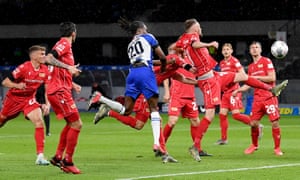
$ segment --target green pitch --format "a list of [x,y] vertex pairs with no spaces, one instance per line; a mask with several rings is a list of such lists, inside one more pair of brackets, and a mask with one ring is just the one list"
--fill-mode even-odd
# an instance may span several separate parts
[[[95,113],[80,113],[84,123],[74,158],[75,163],[83,173],[79,175],[65,174],[56,167],[52,166],[38,166],[34,164],[36,159],[33,135],[34,130],[33,125],[21,116],[7,123],[4,127],[0,129],[0,179],[10,180],[15,179],[83,179],[87,180],[96,179],[166,179],[170,180],[183,179],[245,179],[249,180],[268,179],[274,180],[279,179],[299,179],[300,173],[300,119],[296,116],[283,116],[280,122],[282,130],[282,140],[281,146],[284,153],[283,157],[278,157],[273,154],[273,143],[270,124],[267,119],[261,120],[265,127],[259,150],[251,155],[243,155],[244,149],[250,145],[250,132],[249,127],[239,122],[230,119],[229,132],[229,144],[221,146],[213,144],[220,138],[219,121],[216,117],[205,136],[202,144],[204,150],[214,155],[211,157],[203,157],[201,162],[194,161],[188,152],[188,148],[192,143],[189,130],[190,126],[188,120],[180,120],[174,130],[169,140],[167,145],[169,153],[177,159],[179,163],[174,163],[163,164],[159,158],[154,157],[152,150],[152,145],[153,141],[150,123],[145,126],[143,130],[139,131],[130,128],[111,118],[107,118],[95,125],[91,122]],[[64,125],[64,121],[57,121],[53,115],[51,117],[51,136],[46,137],[45,150],[45,154],[49,159],[54,155],[60,131]],[[167,116],[163,114],[164,124],[167,122]]]

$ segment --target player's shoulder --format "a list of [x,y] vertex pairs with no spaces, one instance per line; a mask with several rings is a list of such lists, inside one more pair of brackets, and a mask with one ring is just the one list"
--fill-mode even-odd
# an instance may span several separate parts
[[18,66],[17,68],[23,69],[24,68],[28,68],[32,67],[32,64],[30,60],[28,60]]
[[269,58],[265,56],[262,56],[260,60],[260,61],[268,63],[272,63],[272,60]]
[[230,60],[234,62],[240,62],[240,60],[234,56],[231,56]]

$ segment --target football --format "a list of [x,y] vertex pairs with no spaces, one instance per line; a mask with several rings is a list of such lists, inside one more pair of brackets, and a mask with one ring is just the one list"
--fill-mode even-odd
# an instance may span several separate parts
[[271,47],[271,53],[274,57],[278,59],[282,59],[287,55],[288,51],[288,44],[287,46],[286,42],[279,40],[278,40],[274,42]]

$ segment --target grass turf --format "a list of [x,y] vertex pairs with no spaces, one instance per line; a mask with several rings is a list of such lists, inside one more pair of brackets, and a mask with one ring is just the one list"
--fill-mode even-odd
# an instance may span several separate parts
[[[7,123],[0,131],[0,179],[90,179],[166,179],[170,180],[183,179],[274,179],[298,179],[299,175],[300,158],[299,154],[300,150],[299,116],[282,116],[280,121],[282,136],[281,148],[284,153],[283,157],[278,157],[273,154],[273,143],[270,124],[266,117],[262,121],[265,127],[259,150],[250,155],[243,155],[244,149],[250,145],[250,132],[249,127],[230,118],[229,123],[229,145],[214,145],[220,136],[219,119],[215,119],[209,128],[202,142],[203,149],[214,155],[210,157],[203,157],[201,162],[194,161],[187,151],[192,143],[189,130],[190,126],[187,120],[179,120],[167,144],[168,152],[180,162],[163,164],[159,158],[154,157],[152,147],[153,139],[149,121],[142,131],[132,129],[111,118],[107,118],[95,125],[91,122],[95,113],[85,112],[80,115],[84,123],[75,154],[74,161],[83,173],[79,175],[65,174],[55,166],[35,166],[35,145],[33,137],[34,130],[33,125],[21,116]],[[45,154],[49,159],[54,155],[60,132],[64,125],[64,121],[58,121],[51,113],[51,136],[46,137]],[[165,123],[167,122],[167,115],[162,115]]]

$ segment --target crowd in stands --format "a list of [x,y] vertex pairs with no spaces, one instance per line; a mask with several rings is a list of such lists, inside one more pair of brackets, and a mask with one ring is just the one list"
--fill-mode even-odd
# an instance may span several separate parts
[[68,17],[68,20],[80,23],[108,23],[117,22],[120,16],[126,17],[130,19],[141,17],[148,21],[157,22],[171,22],[182,21],[189,17],[194,17],[202,21],[227,21],[250,20],[268,20],[291,19],[299,19],[299,13],[297,12],[300,6],[299,1],[288,0],[264,1],[254,0],[250,1],[238,0],[229,1],[209,0],[181,0],[177,1],[163,0],[101,0],[90,0],[86,1],[74,0],[66,0],[62,1],[58,0],[0,0],[0,24],[47,24],[56,23]]
[[[0,0],[0,25],[31,24],[57,24],[63,21],[72,21],[78,24],[85,23],[115,23],[122,16],[130,20],[139,19],[152,22],[182,22],[188,17],[193,17],[203,21],[229,21],[252,20],[269,20],[300,19],[299,14],[300,2],[289,0],[271,1],[273,2],[255,0],[251,1],[236,0],[230,1],[206,0],[180,0],[178,1],[162,0],[95,0],[82,1],[78,0],[66,0],[62,1],[58,0]],[[95,38],[78,38],[76,43],[73,48],[76,60],[83,65],[129,65],[125,48],[128,42],[128,38],[124,37],[123,39],[112,39],[110,43],[117,49],[111,57],[104,56],[102,52],[102,46],[103,40]],[[52,46],[57,39],[1,39],[0,50],[0,66],[19,64],[27,59],[27,49],[30,45],[38,43]],[[298,70],[300,67],[300,60],[296,59],[290,64],[285,67],[278,70],[279,78],[289,78],[289,76],[300,78],[300,74]],[[171,39],[160,39],[161,44],[166,46],[176,38]],[[246,55],[241,59],[244,59],[244,65],[251,61]],[[222,56],[215,59],[221,60]],[[220,41],[227,41],[225,39]]]

